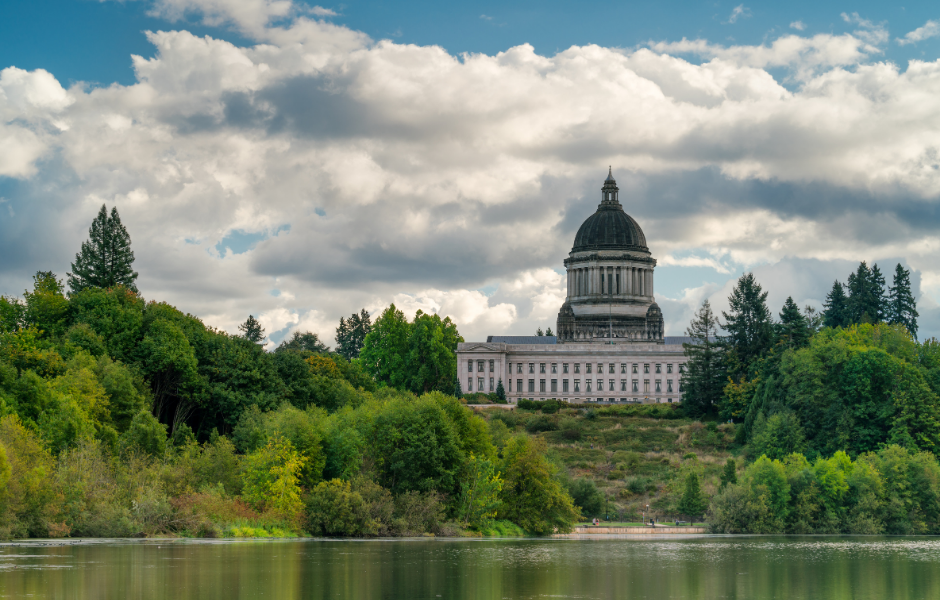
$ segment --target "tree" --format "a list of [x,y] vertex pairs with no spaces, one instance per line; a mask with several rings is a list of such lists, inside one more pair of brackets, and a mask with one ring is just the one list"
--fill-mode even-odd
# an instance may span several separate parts
[[545,457],[545,442],[540,438],[531,438],[524,435],[511,438],[503,450],[503,458],[500,469],[503,474],[502,504],[498,513],[499,517],[514,522],[528,532],[539,535],[569,532],[580,515],[569,494],[561,486],[555,477],[555,470]]
[[884,278],[876,264],[870,269],[863,260],[855,272],[849,275],[847,286],[849,293],[847,300],[847,310],[849,323],[877,323],[884,320],[885,308],[885,301]]
[[348,360],[352,360],[358,357],[361,351],[366,337],[372,328],[371,318],[368,312],[363,308],[358,315],[353,313],[347,321],[341,317],[339,325],[336,330],[337,352],[342,355]]
[[823,325],[830,328],[845,327],[851,323],[848,310],[848,301],[843,284],[836,280],[833,285],[832,289],[827,296],[824,304]]
[[305,351],[317,353],[322,353],[329,352],[329,347],[323,344],[316,333],[295,331],[290,338],[282,341],[274,352],[281,352],[289,350],[296,351]]
[[[506,403],[506,395],[504,387],[501,378],[499,378],[495,392],[498,403]],[[459,377],[458,379],[458,386],[459,384]]]
[[787,411],[773,415],[768,419],[764,419],[763,413],[759,413],[752,430],[751,446],[754,456],[764,455],[772,459],[782,459],[793,453],[801,453],[806,450],[805,435],[798,418],[792,411]]
[[889,291],[889,295],[886,318],[888,323],[904,325],[915,339],[917,338],[917,318],[919,314],[916,308],[916,303],[911,290],[910,271],[897,264],[892,285]]
[[682,345],[689,359],[685,371],[681,376],[681,384],[683,392],[683,407],[689,415],[700,416],[714,411],[722,395],[722,391],[726,381],[724,362],[725,351],[717,336],[718,323],[707,298],[692,320],[686,333],[693,341]]
[[82,243],[81,249],[72,265],[72,272],[68,273],[68,283],[71,293],[76,293],[90,287],[109,288],[122,285],[136,293],[137,289],[135,283],[138,273],[132,269],[134,254],[130,247],[131,241],[129,234],[122,224],[116,207],[112,207],[110,217],[104,204],[89,229],[89,240]]
[[238,326],[238,329],[243,332],[243,337],[249,341],[257,344],[261,344],[265,338],[265,330],[257,320],[251,315],[249,315],[248,319],[242,324]]
[[694,472],[690,472],[686,478],[685,487],[684,492],[677,506],[678,513],[692,517],[703,515],[707,509],[707,502],[702,493],[698,474]]
[[545,332],[545,336],[552,336],[556,335],[552,332],[551,327],[547,328]]
[[455,385],[454,396],[458,399],[462,398],[463,394],[461,385],[459,377],[455,377]]
[[541,337],[545,335],[541,328],[540,327],[537,329],[536,336]]
[[766,304],[767,292],[763,292],[752,273],[745,273],[738,281],[729,298],[730,312],[722,312],[725,322],[721,326],[728,334],[725,339],[730,351],[736,358],[736,374],[742,377],[747,376],[754,364],[772,346],[773,328],[770,311]]
[[55,274],[49,271],[39,271],[33,277],[34,287],[32,292],[24,291],[25,305],[25,320],[27,325],[32,325],[40,329],[48,336],[58,337],[65,331],[69,310],[69,303],[64,294],[64,287],[61,281],[56,278]]
[[737,484],[738,481],[736,472],[737,466],[733,458],[728,458],[720,476],[720,482],[719,491],[730,485]]
[[303,508],[303,502],[301,497],[300,476],[307,459],[303,454],[297,451],[289,440],[278,436],[270,440],[265,447],[258,449],[244,458],[243,482],[244,486],[243,498],[260,509],[273,511],[290,519],[298,519]]
[[464,341],[459,335],[455,324],[447,317],[442,320],[439,315],[426,314],[419,309],[410,327],[406,371],[409,376],[407,381],[408,389],[417,394],[425,393],[433,390],[449,392],[450,383],[457,375],[456,351],[458,343]]
[[458,500],[458,516],[463,522],[465,527],[470,526],[480,529],[488,525],[496,515],[499,505],[499,494],[502,489],[503,482],[492,461],[484,457],[479,457],[471,453],[467,462],[460,496]]
[[791,297],[788,297],[779,316],[780,316],[780,323],[776,326],[778,342],[787,348],[800,348],[807,344],[811,334],[808,324],[805,317],[801,312]]
[[411,327],[403,313],[392,304],[380,316],[375,322],[370,333],[366,336],[360,356],[364,368],[377,382],[401,389],[405,387],[410,376],[406,369],[406,362],[409,354],[408,350]]

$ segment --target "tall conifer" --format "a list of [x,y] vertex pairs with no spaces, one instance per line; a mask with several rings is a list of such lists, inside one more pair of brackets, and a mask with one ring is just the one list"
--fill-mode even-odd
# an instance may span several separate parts
[[242,324],[238,326],[238,329],[243,332],[243,337],[252,342],[258,344],[262,343],[265,337],[265,330],[257,320],[251,315],[249,315],[248,319]]
[[719,325],[715,313],[706,299],[691,321],[686,333],[693,341],[682,345],[689,360],[686,365],[686,370],[681,376],[684,409],[691,416],[700,416],[716,411],[727,377],[725,369],[725,350],[718,337],[717,332]]
[[791,297],[788,297],[779,316],[780,316],[780,323],[776,325],[778,341],[782,344],[789,348],[799,348],[806,345],[811,334],[806,318],[801,312]]
[[348,360],[352,360],[358,357],[362,349],[365,339],[371,330],[372,326],[370,314],[363,308],[359,314],[353,313],[347,320],[341,317],[339,325],[336,330],[337,352],[342,355]]
[[832,328],[849,326],[850,322],[848,311],[848,301],[843,284],[836,280],[833,285],[832,289],[827,296],[824,305],[823,326]]
[[737,360],[738,375],[746,375],[750,368],[773,344],[773,325],[770,311],[766,303],[768,293],[763,291],[752,273],[746,273],[740,277],[729,298],[730,311],[721,313],[726,321],[721,326],[728,334],[725,340]]
[[75,262],[71,266],[73,271],[67,274],[69,288],[73,294],[90,287],[108,288],[122,285],[137,292],[135,281],[139,274],[132,269],[134,258],[130,236],[122,224],[117,209],[113,207],[109,216],[103,204],[89,231],[89,240],[82,243],[81,250],[76,256]]
[[897,264],[889,297],[887,309],[887,322],[894,324],[904,324],[916,340],[918,327],[917,320],[919,314],[916,308],[916,303],[911,290],[910,271],[903,268],[901,264]]

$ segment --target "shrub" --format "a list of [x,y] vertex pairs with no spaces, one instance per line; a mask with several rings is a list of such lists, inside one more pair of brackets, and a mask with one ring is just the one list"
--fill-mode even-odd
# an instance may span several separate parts
[[293,521],[299,518],[303,505],[301,500],[300,477],[307,458],[296,451],[290,441],[281,437],[275,437],[263,448],[257,450],[245,458],[243,477],[243,495],[246,501],[259,508],[271,511]]
[[339,536],[350,536],[357,537],[377,534],[380,528],[380,523],[370,516],[366,503],[359,492],[353,490],[349,482],[334,479],[319,483],[311,492],[307,501],[308,524],[310,531],[316,535]]
[[562,436],[565,439],[574,441],[582,439],[582,429],[580,423],[575,418],[566,418],[561,421],[560,428]]
[[534,433],[548,431],[553,431],[557,429],[557,424],[553,418],[546,416],[540,415],[529,420],[526,425],[527,431]]
[[580,507],[582,516],[587,517],[592,517],[600,515],[603,511],[604,505],[604,497],[597,488],[593,481],[586,479],[580,479],[567,482],[566,486],[574,504]]

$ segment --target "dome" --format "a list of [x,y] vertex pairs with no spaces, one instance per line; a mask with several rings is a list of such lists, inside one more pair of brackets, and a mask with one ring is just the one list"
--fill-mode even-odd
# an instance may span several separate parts
[[626,214],[618,200],[618,189],[611,172],[602,187],[602,200],[595,213],[586,219],[577,232],[572,252],[595,250],[637,250],[648,252],[645,237],[639,225],[633,218]]

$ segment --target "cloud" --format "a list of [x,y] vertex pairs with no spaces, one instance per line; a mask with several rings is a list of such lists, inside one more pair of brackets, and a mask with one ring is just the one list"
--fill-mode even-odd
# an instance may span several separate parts
[[940,231],[936,206],[940,193],[940,108],[935,101],[940,62],[912,61],[905,67],[871,60],[878,54],[860,34],[786,35],[759,45],[718,45],[705,40],[657,42],[632,50],[586,45],[543,56],[524,44],[494,55],[452,55],[439,47],[381,41],[277,3],[183,3],[176,9],[242,27],[258,43],[244,46],[182,30],[150,32],[153,57],[133,57],[136,84],[89,88],[78,83],[66,89],[47,72],[9,68],[0,73],[0,197],[0,293],[18,293],[39,268],[65,273],[101,203],[118,207],[132,237],[145,297],[166,300],[230,332],[254,313],[274,338],[309,327],[330,343],[337,319],[365,307],[375,312],[389,305],[453,316],[467,340],[552,326],[566,291],[562,262],[582,221],[596,209],[603,168],[612,163],[626,210],[641,223],[662,273],[688,282],[661,299],[671,334],[680,334],[695,303],[744,269],[819,260],[821,276],[808,283],[789,273],[800,302],[829,290],[829,266],[904,256],[930,293],[940,294]]
[[338,13],[331,9],[318,6],[314,6],[309,9],[310,14],[320,17],[329,17],[338,16]]
[[801,31],[805,30],[806,26],[803,22],[798,20],[790,23],[789,27],[796,30]]
[[902,38],[897,39],[898,45],[906,45],[916,43],[931,38],[940,36],[940,20],[928,20],[924,25],[914,30],[909,32]]
[[850,14],[844,12],[840,14],[845,23],[857,25],[859,29],[853,31],[853,35],[866,42],[867,52],[878,52],[882,51],[878,48],[888,42],[889,36],[887,29],[883,23],[877,24],[867,19],[862,18],[856,11]]
[[735,7],[732,11],[728,19],[727,23],[732,24],[736,22],[740,18],[749,18],[751,15],[751,10],[742,4]]
[[483,20],[492,21],[493,19],[493,17],[485,14],[481,14],[479,18]]

